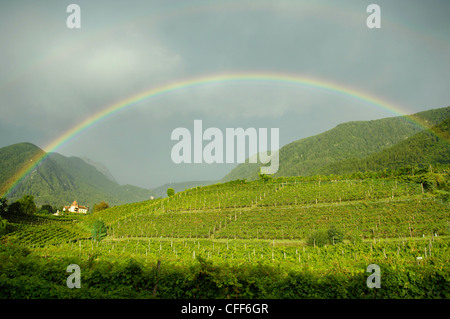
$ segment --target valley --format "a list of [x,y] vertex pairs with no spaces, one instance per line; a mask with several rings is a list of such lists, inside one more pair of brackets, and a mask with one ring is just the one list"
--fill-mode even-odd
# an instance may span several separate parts
[[[409,176],[396,171],[385,177],[374,173],[361,179],[351,175],[277,178],[253,181],[240,180],[189,189],[168,197],[113,207],[90,215],[74,214],[58,217],[31,216],[28,220],[10,219],[11,224],[16,230],[1,237],[4,247],[13,247],[22,253],[26,249],[26,257],[2,256],[3,285],[10,287],[3,294],[19,293],[19,279],[6,274],[13,269],[16,276],[23,262],[32,265],[44,264],[52,269],[74,263],[82,268],[82,287],[76,291],[59,287],[66,275],[61,271],[53,274],[59,279],[49,281],[50,292],[62,298],[81,296],[96,298],[309,298],[430,298],[448,297],[450,234],[449,204],[440,192],[442,185],[424,190],[422,180],[448,176],[446,167]],[[371,264],[380,265],[382,273],[382,289],[373,289],[366,287],[366,267]],[[91,235],[92,225],[100,219],[108,229],[103,240],[94,240]],[[158,292],[153,294],[156,277],[158,281]],[[108,281],[121,273],[120,281]],[[158,262],[162,272],[155,277]],[[37,288],[35,293],[44,293]]]
[[[449,298],[450,263],[450,184],[449,107],[418,113],[429,124],[428,128],[420,130],[402,117],[338,125],[335,129],[282,147],[280,151],[280,170],[285,176],[257,174],[252,163],[242,163],[220,181],[199,181],[166,184],[151,191],[128,185],[119,186],[110,172],[100,164],[74,157],[68,158],[56,153],[48,154],[28,142],[0,149],[1,181],[10,180],[18,164],[26,163],[27,159],[47,156],[2,201],[0,207],[0,298],[86,298],[229,299],[378,299]],[[110,202],[85,214],[66,212],[58,216],[45,212],[44,208],[62,202],[71,203],[74,197],[81,203]],[[66,285],[68,265],[77,265],[81,272],[81,287],[73,289]],[[382,286],[375,288],[369,283],[370,265],[379,266]],[[30,195],[36,196],[35,210]]]

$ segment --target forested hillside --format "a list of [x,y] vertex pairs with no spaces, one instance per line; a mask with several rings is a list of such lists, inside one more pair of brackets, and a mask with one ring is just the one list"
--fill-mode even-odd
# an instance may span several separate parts
[[[74,200],[83,205],[93,207],[96,202],[105,201],[111,205],[115,205],[146,200],[151,196],[151,191],[130,185],[120,185],[112,181],[93,166],[88,164],[82,159],[75,157],[66,157],[57,153],[51,153],[36,167],[30,173],[8,196],[10,202],[20,198],[25,194],[34,196],[37,205],[48,204],[54,206],[70,205]],[[3,193],[6,189],[6,183],[23,165],[28,163],[34,158],[40,158],[45,152],[31,143],[21,143],[5,147],[0,149],[0,183],[0,189]]]
[[423,131],[393,146],[361,159],[355,158],[337,162],[323,167],[319,171],[324,174],[345,174],[357,171],[364,172],[369,170],[376,171],[387,169],[394,169],[400,167],[409,165],[423,167],[432,164],[450,164],[450,117],[438,125],[429,130]]
[[[322,168],[346,159],[363,158],[381,151],[409,138],[425,129],[417,125],[414,121],[419,121],[426,124],[430,128],[450,117],[450,107],[446,107],[417,113],[410,116],[394,117],[375,120],[343,123],[330,130],[320,134],[296,141],[284,146],[280,150],[280,162],[279,169],[275,176],[292,176],[321,174]],[[245,163],[238,166],[225,176],[222,181],[227,181],[242,178],[250,180],[257,179],[260,165]]]

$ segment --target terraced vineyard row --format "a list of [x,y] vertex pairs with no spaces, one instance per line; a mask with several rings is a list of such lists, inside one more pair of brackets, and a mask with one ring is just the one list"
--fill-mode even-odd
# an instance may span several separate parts
[[341,202],[344,201],[367,200],[371,201],[381,199],[415,195],[421,193],[421,186],[416,184],[398,183],[395,181],[385,180],[364,180],[354,181],[344,180],[342,181],[311,182],[289,183],[282,184],[280,188],[276,193],[272,193],[268,196],[264,196],[262,201],[258,202],[258,206],[294,205]]
[[398,201],[392,200],[377,202],[361,202],[335,205],[313,205],[308,207],[255,209],[239,212],[236,221],[228,224],[226,228],[220,230],[214,234],[215,238],[303,239],[307,238],[314,231],[328,228],[333,225],[339,227],[347,238],[362,239],[368,238],[413,237],[438,233],[443,235],[449,226],[448,206],[438,201],[417,199],[415,200],[402,200]]
[[278,184],[269,184],[255,183],[250,186],[244,183],[244,184],[219,188],[213,185],[200,188],[196,188],[181,192],[172,197],[167,199],[163,207],[165,211],[186,211],[210,209],[221,209],[234,207],[244,207],[251,206],[260,196],[260,194],[265,193],[269,194],[276,191],[276,189],[280,187]]
[[89,233],[80,229],[73,225],[66,225],[58,223],[49,224],[25,228],[9,234],[6,238],[6,242],[35,247],[44,246],[48,244],[59,244],[76,240],[90,237]]
[[191,212],[156,212],[136,213],[109,226],[113,237],[156,237],[207,238],[305,239],[312,231],[338,225],[348,237],[370,238],[375,237],[413,237],[437,233],[444,234],[449,224],[448,206],[436,200],[417,198],[416,199],[390,200],[371,202],[355,202],[340,204],[315,205],[292,207],[256,207],[236,209],[228,209]]
[[344,267],[354,268],[355,263],[369,264],[376,261],[389,264],[395,262],[413,265],[426,262],[431,258],[435,262],[443,262],[448,261],[450,250],[449,242],[429,237],[419,241],[376,242],[366,243],[333,245],[322,247],[314,247],[299,245],[286,245],[273,241],[251,240],[223,240],[165,239],[161,238],[151,239],[138,239],[106,240],[99,242],[84,240],[74,243],[66,243],[38,248],[39,252],[44,255],[64,256],[68,254],[82,256],[101,256],[106,259],[114,259],[133,258],[141,260],[145,263],[152,263],[156,260],[162,260],[166,263],[176,263],[182,261],[184,265],[195,263],[198,256],[218,264],[230,262],[236,263],[259,262],[274,262],[287,267],[300,265],[314,269],[320,268],[329,269],[330,263]]
[[164,202],[164,199],[156,199],[154,200],[141,202],[123,205],[117,206],[101,211],[101,213],[87,215],[85,219],[85,223],[91,224],[100,217],[103,220],[108,224],[116,223],[122,220],[126,220],[130,216],[140,214],[138,215],[151,213],[155,211],[160,210]]
[[277,183],[273,182],[264,183],[259,181],[248,184],[244,183],[231,186],[219,187],[215,185],[191,189],[177,194],[161,203],[160,208],[166,211],[188,211],[214,209],[236,208],[256,206],[303,205],[303,204],[326,203],[360,200],[375,200],[389,198],[394,198],[419,194],[423,191],[420,185],[416,184],[400,183],[390,180],[349,180],[296,182],[296,180]]

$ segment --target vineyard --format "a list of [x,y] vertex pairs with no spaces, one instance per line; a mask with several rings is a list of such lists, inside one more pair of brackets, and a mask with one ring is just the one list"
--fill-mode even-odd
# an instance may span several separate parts
[[[281,178],[268,181],[236,181],[190,189],[166,198],[113,207],[95,214],[46,218],[42,217],[14,221],[15,229],[1,238],[3,247],[17,247],[28,251],[25,258],[51,263],[74,262],[88,269],[86,294],[91,297],[108,296],[108,292],[102,289],[103,280],[93,280],[95,263],[111,272],[120,264],[127,268],[131,261],[136,262],[141,273],[149,272],[145,280],[153,283],[156,262],[162,262],[159,297],[166,298],[201,297],[228,298],[232,290],[234,298],[269,298],[331,297],[372,298],[376,296],[390,297],[449,297],[450,222],[449,203],[424,190],[423,184],[387,179],[373,179],[351,180],[347,179],[309,180],[298,178]],[[329,280],[342,286],[343,291],[333,287],[323,292],[303,287],[303,292],[282,289],[278,294],[268,293],[269,285],[290,285],[283,281],[308,274],[311,286]],[[389,275],[383,292],[375,292],[365,286],[365,268],[372,263],[380,265]],[[0,284],[11,289],[21,286],[5,273],[9,267],[16,269],[11,260],[15,255],[9,252],[9,257],[3,254],[4,265],[0,267]],[[90,230],[94,222],[102,219],[107,228],[107,235],[101,242],[91,239]],[[194,279],[201,285],[200,274],[205,274],[205,266],[215,285],[202,292],[190,285]],[[332,228],[340,234],[324,244],[311,238],[329,232]],[[179,275],[179,284],[190,282],[186,291],[178,291],[171,278]],[[252,277],[262,269],[273,277],[274,282]],[[131,293],[135,297],[148,297],[148,291],[142,287]],[[57,296],[68,296],[58,288]],[[425,289],[431,280],[434,286]]]

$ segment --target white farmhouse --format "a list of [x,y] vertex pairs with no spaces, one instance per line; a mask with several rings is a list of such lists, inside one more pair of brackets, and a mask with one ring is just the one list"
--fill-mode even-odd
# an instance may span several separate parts
[[63,209],[63,211],[66,211],[76,213],[81,213],[86,214],[89,209],[89,208],[84,206],[78,205],[79,204],[75,201],[70,205],[72,206],[65,206]]

